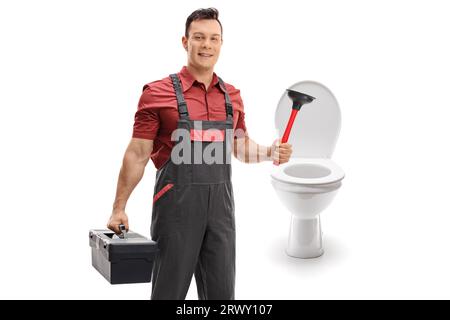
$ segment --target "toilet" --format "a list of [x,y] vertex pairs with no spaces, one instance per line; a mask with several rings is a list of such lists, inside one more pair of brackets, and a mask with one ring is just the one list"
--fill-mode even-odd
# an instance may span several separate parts
[[[331,159],[340,132],[341,120],[341,114],[337,100],[329,89],[320,83],[312,81],[301,81],[288,88],[317,98],[312,102],[303,106],[298,113],[292,128],[288,142],[292,147],[292,155],[288,162],[274,167],[271,177],[271,182],[281,202],[292,213],[288,242],[286,252],[289,256],[300,258],[315,258],[323,255],[322,235],[320,217],[320,213],[327,208],[337,194],[345,175],[343,170]],[[292,102],[285,91],[280,100],[275,115],[275,126],[279,137],[283,136],[292,108]]]

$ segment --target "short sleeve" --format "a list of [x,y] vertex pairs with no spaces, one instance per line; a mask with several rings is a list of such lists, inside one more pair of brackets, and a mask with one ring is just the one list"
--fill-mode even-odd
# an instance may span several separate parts
[[132,138],[139,138],[151,140],[154,140],[158,133],[158,131],[160,126],[159,109],[152,106],[154,100],[152,97],[151,90],[149,86],[145,86],[142,94],[139,101],[138,105],[138,109],[135,114]]
[[235,117],[237,117],[237,123],[235,129],[235,138],[241,138],[248,135],[246,126],[245,121],[245,114],[243,101],[240,95],[240,91],[236,89],[235,88],[235,92],[233,89],[232,97],[233,105],[235,111]]

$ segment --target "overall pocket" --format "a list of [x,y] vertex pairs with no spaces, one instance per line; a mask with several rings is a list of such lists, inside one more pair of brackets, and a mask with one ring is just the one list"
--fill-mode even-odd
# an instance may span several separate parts
[[155,194],[153,198],[153,205],[156,202],[167,192],[175,185],[171,183],[168,183]]
[[174,233],[177,231],[179,222],[179,217],[176,198],[176,185],[172,183],[164,183],[161,188],[158,188],[155,192],[153,198],[153,206],[151,224],[151,235],[157,237],[161,235],[169,235]]

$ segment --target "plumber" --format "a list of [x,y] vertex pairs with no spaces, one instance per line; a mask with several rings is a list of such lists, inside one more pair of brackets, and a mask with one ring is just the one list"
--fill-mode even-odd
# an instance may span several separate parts
[[[195,10],[187,19],[182,44],[187,53],[187,64],[177,73],[145,85],[136,112],[132,138],[126,150],[119,176],[112,214],[107,224],[108,228],[119,234],[119,225],[123,223],[128,231],[129,225],[125,208],[130,195],[143,176],[146,165],[150,157],[157,170],[154,190],[151,227],[151,238],[157,242],[160,250],[154,263],[151,299],[185,299],[193,275],[195,275],[199,299],[234,299],[235,289],[235,220],[230,158],[232,153],[238,160],[248,163],[271,161],[278,165],[289,161],[292,152],[291,145],[275,140],[271,146],[258,145],[247,135],[243,102],[238,89],[222,80],[213,70],[218,60],[223,42],[223,32],[217,8]],[[183,130],[186,134],[173,134]],[[184,148],[176,148],[183,144]]]

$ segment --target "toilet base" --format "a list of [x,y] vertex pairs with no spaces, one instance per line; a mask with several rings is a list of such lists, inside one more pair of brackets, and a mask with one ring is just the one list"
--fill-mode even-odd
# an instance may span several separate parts
[[294,215],[292,215],[288,244],[286,252],[291,257],[307,259],[308,258],[315,258],[321,256],[324,252],[322,245],[322,234],[320,221],[320,217],[318,214],[316,218],[310,219],[301,219]]

